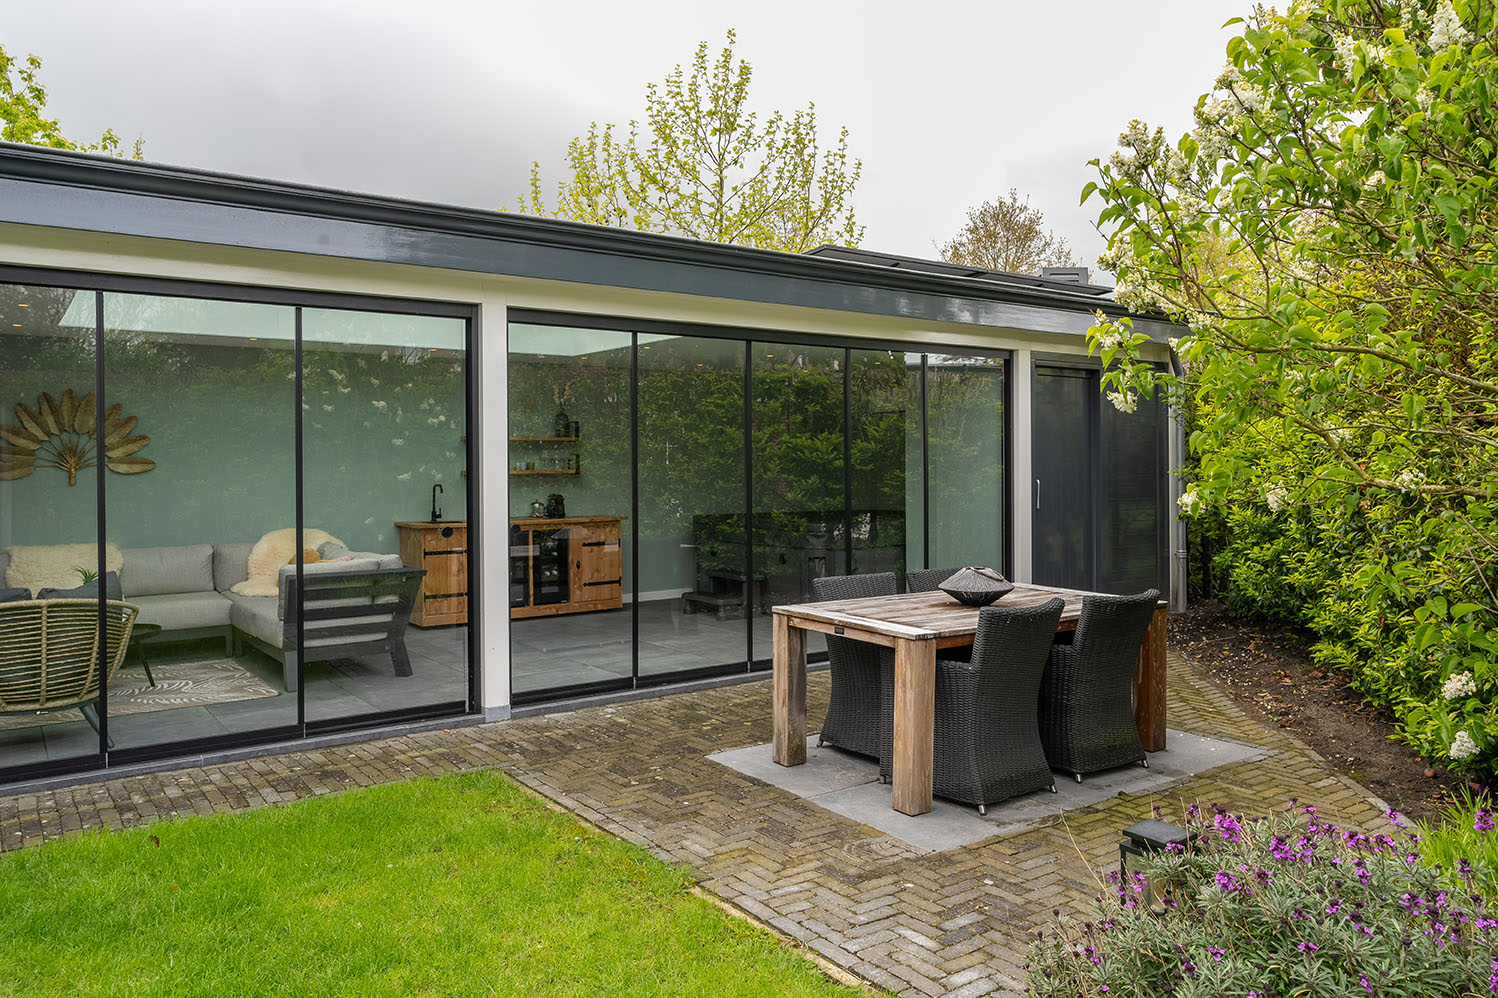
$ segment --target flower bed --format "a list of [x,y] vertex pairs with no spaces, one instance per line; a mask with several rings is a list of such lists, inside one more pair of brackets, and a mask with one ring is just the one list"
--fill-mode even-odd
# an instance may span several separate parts
[[[1204,814],[1193,806],[1186,823],[1199,836],[1191,850],[1176,849],[1145,860],[1125,878],[1110,873],[1110,891],[1098,898],[1096,919],[1080,923],[1064,917],[1032,945],[1029,970],[1031,992],[1041,996],[1218,995],[1270,998],[1293,995],[1454,996],[1498,992],[1497,923],[1478,891],[1470,864],[1453,869],[1423,861],[1419,834],[1404,829],[1394,811],[1395,834],[1368,835],[1319,820],[1314,807],[1297,807],[1267,818],[1244,821],[1226,812]],[[1157,887],[1159,904],[1148,903]]]

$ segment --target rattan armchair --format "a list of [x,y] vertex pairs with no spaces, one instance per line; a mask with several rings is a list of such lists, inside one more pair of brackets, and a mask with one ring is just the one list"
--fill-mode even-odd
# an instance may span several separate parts
[[1153,589],[1131,596],[1086,595],[1072,644],[1052,646],[1041,691],[1039,715],[1041,738],[1051,767],[1072,774],[1080,784],[1083,775],[1141,761],[1148,767],[1147,757],[1139,738],[1133,710],[1133,684],[1141,646],[1157,608],[1160,593]]
[[120,601],[106,600],[104,634],[107,653],[103,683],[100,679],[99,606],[97,599],[50,599],[0,603],[0,713],[40,713],[77,706],[96,732],[99,727],[97,704],[102,689],[111,680],[126,656],[130,634],[139,612],[136,606]]
[[[829,635],[826,639],[831,673],[831,692],[828,712],[819,735],[819,742],[863,755],[878,756],[880,752],[881,704],[881,670],[893,671],[892,651],[868,643]],[[820,578],[812,581],[813,595],[816,602],[895,595],[897,582],[892,572],[875,574]]]
[[[1059,597],[1034,607],[982,607],[970,661],[939,657],[936,663],[934,713],[934,795],[976,807],[984,814],[988,805],[1038,789],[1055,789],[1053,776],[1040,739],[1036,710],[1048,653],[1065,605]],[[881,754],[881,778],[889,779],[893,748]]]

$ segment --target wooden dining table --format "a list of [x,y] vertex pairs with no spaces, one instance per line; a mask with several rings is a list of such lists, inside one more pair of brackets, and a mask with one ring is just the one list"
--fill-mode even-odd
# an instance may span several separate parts
[[[773,607],[773,760],[780,765],[792,766],[806,763],[806,635],[810,630],[893,648],[895,662],[892,808],[910,816],[927,813],[932,809],[935,665],[939,650],[973,644],[980,608],[962,605],[939,591]],[[1143,748],[1151,752],[1166,748],[1166,602],[1162,599],[1141,647],[1135,677],[1135,718]],[[1057,633],[1075,630],[1087,592],[1019,583],[999,604],[1006,606],[1032,606],[1060,596],[1066,602]]]

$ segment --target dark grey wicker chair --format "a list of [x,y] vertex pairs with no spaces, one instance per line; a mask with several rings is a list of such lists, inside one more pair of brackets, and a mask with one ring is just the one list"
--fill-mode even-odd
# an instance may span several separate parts
[[937,590],[943,582],[961,568],[910,570],[908,571],[906,575],[907,587],[907,593],[927,592]]
[[1040,694],[1039,724],[1046,757],[1053,768],[1073,774],[1080,784],[1083,775],[1141,761],[1148,767],[1148,759],[1139,739],[1132,703],[1133,685],[1140,649],[1157,607],[1160,592],[1153,589],[1131,596],[1086,595],[1072,644],[1052,646]]
[[[1040,738],[1036,710],[1049,650],[1065,604],[1060,598],[1032,607],[986,607],[981,610],[970,661],[938,658],[935,673],[934,794],[946,799],[976,806],[984,814],[988,805],[1038,789],[1056,789]],[[889,780],[892,750],[881,752],[881,778]]]
[[[831,692],[828,712],[819,735],[819,743],[877,758],[880,751],[881,707],[881,672],[885,664],[892,676],[894,659],[888,650],[868,643],[829,635],[826,639],[831,673]],[[896,581],[893,572],[862,575],[818,578],[811,582],[815,602],[895,595]]]

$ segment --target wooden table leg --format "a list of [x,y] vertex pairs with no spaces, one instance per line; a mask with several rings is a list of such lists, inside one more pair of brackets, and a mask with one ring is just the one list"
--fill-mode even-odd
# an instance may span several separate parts
[[776,612],[773,616],[773,727],[772,750],[774,762],[784,766],[800,765],[806,763],[806,660],[805,631],[789,625],[788,617]]
[[908,815],[920,815],[932,810],[934,719],[934,693],[936,640],[900,638],[895,642],[895,692],[893,742],[892,805],[894,809]]
[[1135,717],[1139,736],[1145,751],[1160,751],[1166,748],[1166,641],[1168,614],[1166,609],[1161,608],[1156,611],[1140,651],[1136,679]]

